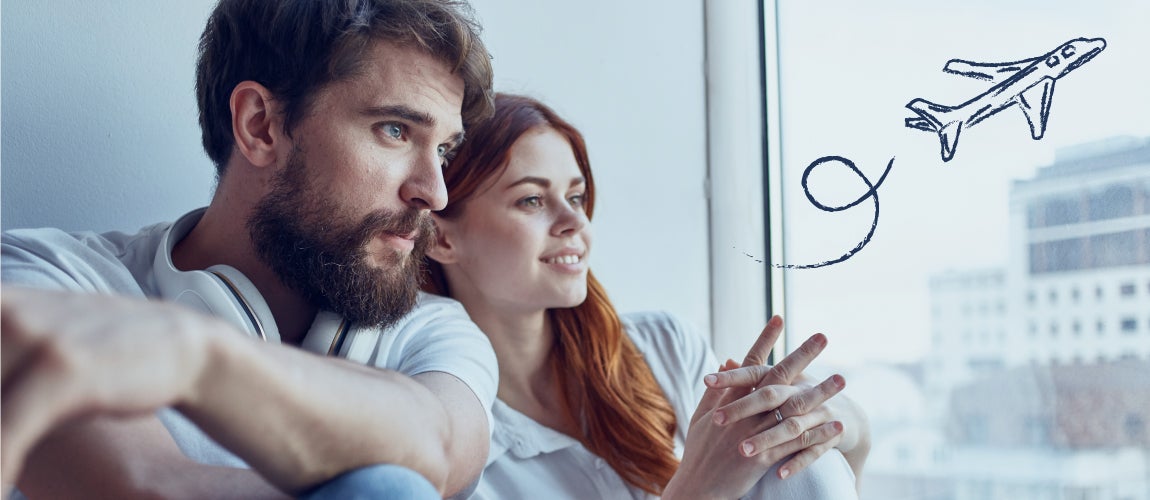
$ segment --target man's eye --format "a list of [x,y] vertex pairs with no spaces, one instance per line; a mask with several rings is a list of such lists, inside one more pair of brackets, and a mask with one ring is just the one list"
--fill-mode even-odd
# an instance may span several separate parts
[[403,134],[403,128],[400,124],[394,123],[387,123],[383,124],[381,128],[386,135],[394,139],[398,139],[402,138]]

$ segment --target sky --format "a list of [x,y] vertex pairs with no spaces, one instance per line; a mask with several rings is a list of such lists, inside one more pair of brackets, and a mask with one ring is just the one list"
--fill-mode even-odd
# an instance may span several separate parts
[[[1089,3],[1059,1],[976,1],[943,3],[902,0],[781,2],[778,10],[781,137],[785,259],[775,264],[807,264],[832,260],[858,244],[872,224],[875,209],[870,201],[833,215],[814,208],[804,195],[800,180],[809,163],[832,154],[850,159],[874,183],[893,157],[894,165],[879,191],[880,215],[872,241],[849,260],[820,269],[786,271],[786,316],[791,334],[828,333],[832,342],[822,360],[843,367],[876,361],[901,362],[919,360],[930,346],[929,276],[946,271],[1006,266],[1010,181],[1031,178],[1038,167],[1051,164],[1058,149],[1117,136],[1150,137],[1150,71],[1145,63],[1150,34],[1143,26],[1150,17],[1150,1],[1112,0]],[[1079,37],[1107,39],[1106,50],[1056,83],[1045,138],[1034,141],[1021,111],[1014,106],[962,132],[954,159],[943,163],[936,134],[904,127],[903,119],[914,115],[904,106],[915,97],[946,105],[958,105],[987,90],[994,84],[941,72],[952,57],[981,62],[1017,61],[1042,55],[1067,41]],[[809,180],[810,192],[825,205],[843,204],[860,196],[867,188],[855,174],[835,164],[813,170]]]

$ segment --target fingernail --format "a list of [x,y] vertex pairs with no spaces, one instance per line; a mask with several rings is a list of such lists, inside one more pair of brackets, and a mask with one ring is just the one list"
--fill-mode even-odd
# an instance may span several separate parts
[[741,446],[744,455],[748,457],[752,456],[754,451],[753,445],[749,442],[744,442]]
[[790,471],[789,468],[783,468],[779,470],[779,475],[781,479],[785,479],[790,475]]
[[717,411],[713,416],[713,421],[717,424],[721,425],[725,423],[727,419],[725,412]]
[[717,383],[718,379],[717,375],[711,374],[704,376],[704,381],[706,385],[711,386],[715,385]]
[[841,389],[845,387],[845,379],[840,375],[837,374],[832,376],[833,382],[837,388]]
[[820,333],[815,335],[811,338],[816,344],[822,347],[825,347],[827,343],[827,339],[825,335]]
[[781,323],[782,319],[780,315],[774,315],[769,321],[773,326],[777,326]]
[[837,432],[841,432],[843,429],[843,424],[839,421],[834,421],[833,420],[832,425],[836,431]]

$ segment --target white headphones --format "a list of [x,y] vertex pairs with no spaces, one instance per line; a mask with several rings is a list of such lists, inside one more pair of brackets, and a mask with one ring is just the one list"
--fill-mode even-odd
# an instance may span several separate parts
[[215,265],[201,271],[179,271],[172,262],[171,254],[174,244],[185,236],[202,216],[203,209],[189,213],[175,222],[162,238],[153,266],[154,276],[162,296],[166,299],[225,320],[251,335],[273,342],[280,342],[280,337],[274,317],[255,285],[237,269],[227,265]]

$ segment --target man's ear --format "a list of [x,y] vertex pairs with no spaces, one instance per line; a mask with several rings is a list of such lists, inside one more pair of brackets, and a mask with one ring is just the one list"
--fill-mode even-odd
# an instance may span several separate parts
[[277,141],[287,140],[283,133],[282,116],[270,91],[260,84],[252,81],[243,81],[234,88],[229,101],[232,117],[233,137],[236,151],[243,155],[251,164],[262,167],[275,164]]
[[425,253],[430,258],[441,264],[452,264],[458,261],[453,244],[455,227],[453,223],[444,219],[433,213],[431,216],[436,227],[435,234],[435,238],[432,244]]

